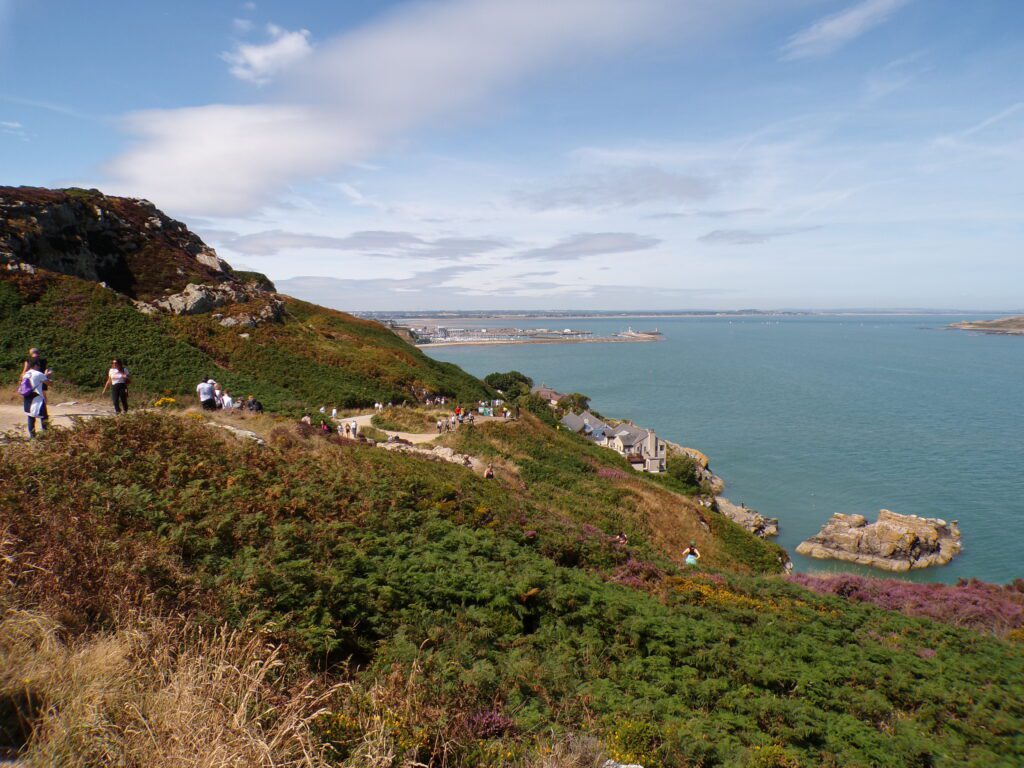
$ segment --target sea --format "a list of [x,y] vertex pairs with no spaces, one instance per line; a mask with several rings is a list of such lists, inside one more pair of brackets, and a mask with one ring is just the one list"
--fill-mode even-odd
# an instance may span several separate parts
[[[1024,576],[1024,339],[947,329],[949,323],[985,315],[753,315],[739,316],[574,319],[515,321],[521,325],[580,328],[605,336],[627,329],[646,330],[656,327],[664,334],[661,342],[548,344],[423,347],[433,358],[453,362],[477,376],[514,369],[562,392],[584,392],[602,415],[633,420],[669,440],[703,451],[726,484],[725,497],[780,520],[779,543],[789,551],[797,571],[887,574],[844,563],[808,559],[795,554],[796,544],[817,532],[834,512],[859,513],[873,520],[880,509],[958,521],[963,537],[963,553],[946,566],[912,571],[899,579],[952,582],[969,577],[1002,584]],[[506,320],[472,325],[508,326]]]

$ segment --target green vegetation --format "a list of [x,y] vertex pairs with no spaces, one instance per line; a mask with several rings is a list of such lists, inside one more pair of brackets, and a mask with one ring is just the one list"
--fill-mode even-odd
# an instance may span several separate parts
[[484,382],[496,390],[502,392],[507,400],[513,400],[520,396],[529,394],[530,390],[534,383],[532,379],[519,371],[513,370],[504,373],[496,372],[489,374],[484,378]]
[[[87,638],[118,623],[130,606],[196,616],[198,621],[267,632],[281,645],[277,689],[297,690],[318,671],[347,685],[327,700],[314,732],[327,746],[326,760],[367,764],[371,744],[392,756],[373,764],[541,765],[543,752],[581,732],[598,740],[606,756],[651,766],[1013,766],[1024,760],[1024,659],[1020,647],[980,634],[810,592],[779,578],[720,572],[718,566],[742,569],[727,540],[716,550],[709,533],[701,543],[710,567],[687,571],[675,564],[658,510],[673,502],[678,525],[694,510],[689,500],[621,468],[614,457],[527,417],[517,423],[497,422],[461,431],[458,440],[499,460],[499,480],[487,482],[463,468],[280,429],[265,448],[235,440],[185,416],[141,414],[99,421],[0,450],[0,579],[7,602],[61,616],[64,636]],[[8,638],[0,639],[0,668],[31,691],[32,677]],[[84,733],[84,712],[64,711],[71,733]],[[616,521],[630,530],[627,548],[610,541]],[[300,728],[302,718],[292,715],[281,727]]]
[[374,415],[370,423],[382,430],[416,433],[435,432],[438,419],[448,417],[452,412],[439,409],[429,409],[398,407],[390,407]]
[[255,394],[269,410],[294,414],[310,408],[367,406],[377,401],[415,401],[421,392],[475,400],[491,395],[489,388],[451,364],[435,362],[378,324],[288,298],[283,323],[264,323],[252,329],[224,328],[210,315],[176,317],[144,315],[122,296],[93,283],[42,271],[36,276],[0,275],[0,374],[14,376],[29,346],[41,346],[60,380],[84,389],[99,389],[105,380],[107,362],[116,355],[125,361],[133,375],[133,391],[154,397],[168,393],[190,403],[195,386],[203,376],[211,376],[236,395]]
[[590,401],[589,397],[581,393],[571,393],[562,397],[558,402],[558,409],[563,414],[569,412],[576,413],[580,413],[590,408]]

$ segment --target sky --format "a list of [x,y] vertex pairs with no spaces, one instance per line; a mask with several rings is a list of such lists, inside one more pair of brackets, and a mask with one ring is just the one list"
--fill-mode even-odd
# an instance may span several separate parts
[[172,4],[117,0],[0,0],[0,184],[97,187],[107,193],[146,198],[197,232],[233,266],[265,272],[283,292],[344,310],[528,309],[953,308],[997,311],[1024,308],[1024,3],[1019,0],[456,0],[229,0],[180,0]]

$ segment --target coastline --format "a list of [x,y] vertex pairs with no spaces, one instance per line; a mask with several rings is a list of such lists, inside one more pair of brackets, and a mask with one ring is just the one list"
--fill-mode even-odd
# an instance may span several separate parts
[[492,346],[546,344],[562,344],[627,343],[644,343],[661,341],[657,338],[633,338],[602,337],[598,338],[577,338],[523,339],[477,340],[435,342],[414,345],[419,349],[460,346]]

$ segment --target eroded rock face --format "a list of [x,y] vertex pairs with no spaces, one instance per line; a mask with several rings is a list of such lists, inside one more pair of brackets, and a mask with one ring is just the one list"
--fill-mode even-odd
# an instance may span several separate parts
[[165,289],[181,290],[189,283],[213,284],[232,279],[230,267],[182,223],[163,214],[150,201],[104,195],[98,191],[77,189],[57,190],[26,187],[0,187],[0,262],[18,262],[104,284],[132,299],[147,301],[160,298]]
[[765,517],[756,511],[741,505],[737,506],[724,497],[716,497],[718,511],[734,522],[742,526],[755,535],[762,538],[777,536],[779,531],[778,519]]
[[961,535],[956,520],[949,523],[941,519],[898,514],[882,509],[876,522],[870,524],[863,515],[834,514],[817,535],[801,543],[795,550],[800,554],[820,559],[836,559],[893,571],[904,571],[949,563],[961,550]]

